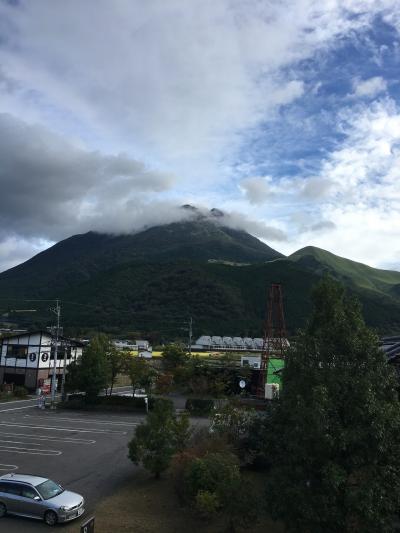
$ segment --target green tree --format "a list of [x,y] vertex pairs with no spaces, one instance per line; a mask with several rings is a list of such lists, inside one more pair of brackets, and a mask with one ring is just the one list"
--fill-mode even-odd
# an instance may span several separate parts
[[107,388],[110,377],[110,372],[107,357],[107,353],[109,349],[109,340],[105,334],[99,334],[92,338],[89,344],[83,352],[82,357],[74,364],[70,364],[66,380],[66,390],[71,391],[77,390],[85,392],[85,402],[90,403],[95,402],[100,391]]
[[365,326],[358,302],[346,295],[342,286],[327,277],[314,291],[314,309],[306,330],[300,333],[293,348],[288,355],[283,373],[283,387],[281,397],[273,407],[266,439],[266,452],[273,462],[267,485],[267,498],[273,517],[282,519],[286,523],[288,531],[320,533],[325,532],[390,532],[393,528],[392,517],[400,508],[400,404],[396,390],[397,384],[393,370],[387,363],[379,347],[376,335]]
[[186,351],[182,345],[175,343],[176,344],[171,344],[164,347],[162,353],[163,362],[166,368],[170,369],[174,369],[185,364],[188,360],[188,355]]
[[158,400],[155,404],[154,408],[149,414],[146,421],[138,426],[136,430],[135,435],[129,444],[129,458],[136,464],[140,463],[158,479],[163,471],[169,467],[172,457],[177,450],[184,446],[188,432],[187,421],[182,419],[182,423],[175,415],[172,402]]
[[130,355],[122,350],[118,350],[110,340],[106,349],[106,357],[108,366],[109,378],[109,395],[112,396],[113,389],[117,375],[129,369]]
[[127,366],[133,389],[134,388],[143,388],[150,393],[151,385],[156,378],[157,372],[145,359],[137,357],[131,357],[130,361],[129,361]]
[[187,446],[192,433],[190,426],[190,419],[188,414],[184,413],[178,417],[174,417],[173,429],[174,437],[174,446],[176,452],[181,452],[186,449]]

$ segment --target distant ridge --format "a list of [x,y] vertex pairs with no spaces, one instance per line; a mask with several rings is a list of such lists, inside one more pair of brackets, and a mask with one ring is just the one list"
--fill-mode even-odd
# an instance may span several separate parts
[[387,296],[396,298],[400,296],[400,272],[373,268],[364,264],[347,259],[316,247],[308,246],[297,251],[288,257],[289,259],[317,274],[321,274],[328,273],[348,286],[379,293]]

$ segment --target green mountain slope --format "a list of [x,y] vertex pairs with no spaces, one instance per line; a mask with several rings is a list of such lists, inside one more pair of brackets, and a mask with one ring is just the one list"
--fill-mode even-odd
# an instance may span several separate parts
[[184,259],[195,261],[220,260],[249,263],[263,262],[283,256],[282,255],[246,232],[226,227],[207,219],[198,219],[190,221],[175,223],[151,228],[132,235],[110,235],[91,232],[71,237],[40,253],[26,262],[0,274],[0,296],[41,297],[54,296],[69,287],[74,288],[76,284],[88,281],[100,273],[110,269],[133,261],[159,264]]
[[[150,229],[134,235],[113,236],[91,233],[71,237],[22,264],[0,275],[0,301],[14,309],[16,303],[31,298],[61,298],[63,308],[63,324],[69,333],[83,334],[88,330],[100,329],[116,334],[135,332],[150,338],[156,342],[186,336],[187,319],[190,315],[194,321],[194,335],[207,334],[261,336],[266,313],[267,293],[270,283],[279,282],[283,285],[285,314],[289,333],[304,325],[309,313],[311,289],[326,272],[343,282],[361,301],[367,323],[385,334],[398,333],[400,329],[400,273],[374,269],[315,248],[305,248],[286,258],[246,232],[230,229],[204,218]],[[43,326],[53,322],[47,303],[36,302],[38,312],[30,316],[31,326]]]
[[348,286],[368,291],[372,291],[387,296],[396,298],[400,298],[400,272],[372,268],[364,264],[340,257],[319,248],[310,246],[297,251],[289,257],[289,259],[315,273],[320,274],[328,273],[341,281]]
[[[320,279],[320,275],[302,267],[291,260],[283,259],[266,263],[238,267],[224,264],[210,264],[187,262],[179,262],[167,264],[143,264],[133,263],[104,272],[94,279],[67,291],[62,297],[67,301],[80,302],[91,307],[66,304],[64,315],[70,325],[78,328],[82,323],[93,328],[100,324],[112,331],[126,331],[155,332],[165,339],[172,335],[183,336],[184,320],[192,316],[195,323],[195,334],[218,334],[260,336],[263,330],[267,301],[267,291],[271,283],[278,282],[283,284],[285,316],[289,333],[294,334],[297,328],[304,326],[311,308],[310,296],[312,288]],[[383,332],[391,332],[400,330],[400,303],[388,297],[353,287],[352,292],[358,296],[362,304],[367,323]]]

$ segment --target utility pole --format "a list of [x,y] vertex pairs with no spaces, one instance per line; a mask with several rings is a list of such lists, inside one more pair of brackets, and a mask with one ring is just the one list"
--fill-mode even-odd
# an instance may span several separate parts
[[56,315],[57,319],[57,324],[55,329],[54,352],[54,359],[52,379],[51,386],[51,409],[55,409],[56,382],[57,361],[58,349],[58,341],[60,325],[61,307],[57,298],[55,307],[50,309]]
[[62,374],[61,393],[61,400],[64,401],[65,399],[65,388],[66,370],[67,356],[67,352],[70,348],[71,347],[64,342],[64,348],[63,367]]
[[193,327],[193,321],[192,317],[190,317],[189,322],[189,354],[191,357],[192,353],[192,338],[193,330],[192,325]]

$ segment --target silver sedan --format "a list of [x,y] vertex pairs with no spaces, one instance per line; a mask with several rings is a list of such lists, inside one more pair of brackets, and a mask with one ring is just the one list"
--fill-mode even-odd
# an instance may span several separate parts
[[17,474],[7,474],[0,477],[0,517],[4,517],[7,513],[44,520],[47,525],[54,525],[59,522],[66,522],[79,517],[84,513],[84,498],[80,495],[66,490],[60,485],[49,479],[36,476]]

